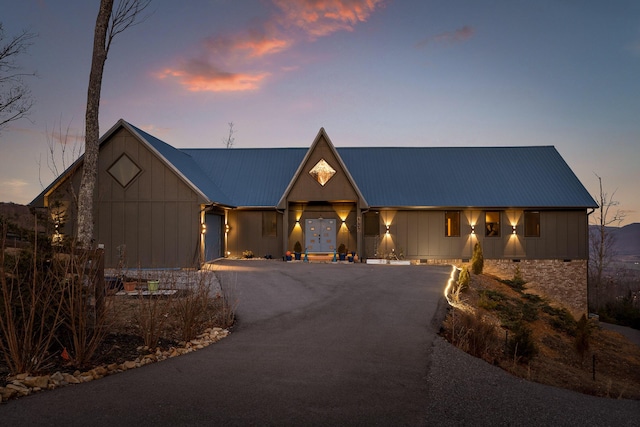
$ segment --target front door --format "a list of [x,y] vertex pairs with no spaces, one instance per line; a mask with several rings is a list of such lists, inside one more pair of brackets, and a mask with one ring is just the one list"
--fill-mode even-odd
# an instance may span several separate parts
[[307,219],[305,225],[305,246],[309,253],[333,253],[336,248],[335,244],[336,234],[336,219]]
[[205,262],[219,258],[223,255],[222,225],[224,221],[224,217],[222,215],[211,213],[206,213],[205,218],[206,229],[205,240]]

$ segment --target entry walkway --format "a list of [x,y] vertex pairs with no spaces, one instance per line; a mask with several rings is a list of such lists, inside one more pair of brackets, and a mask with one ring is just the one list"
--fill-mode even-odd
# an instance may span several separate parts
[[110,425],[523,425],[634,425],[640,410],[640,402],[601,399],[522,381],[453,348],[436,335],[443,310],[441,294],[449,274],[447,267],[286,263],[279,261],[223,261],[218,268],[223,286],[238,298],[238,324],[229,337],[200,351],[89,383],[38,394],[0,406],[2,425]]

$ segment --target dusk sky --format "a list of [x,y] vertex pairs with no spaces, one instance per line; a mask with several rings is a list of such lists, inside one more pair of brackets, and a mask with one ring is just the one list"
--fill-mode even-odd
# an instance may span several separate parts
[[[593,196],[598,192],[597,174],[628,216],[622,225],[640,221],[640,1],[560,0],[429,1],[423,0],[152,0],[146,20],[116,37],[105,66],[100,113],[100,135],[122,118],[176,147],[222,148],[231,121],[235,124],[235,147],[308,147],[323,126],[336,147],[367,146],[497,146],[554,145]],[[25,71],[37,71],[38,77],[27,80],[36,102],[30,119],[14,122],[0,133],[0,201],[28,203],[54,178],[47,165],[48,141],[60,144],[60,129],[70,145],[83,143],[85,105],[94,27],[100,0],[24,0],[2,2],[0,17],[7,39],[25,28],[38,35],[27,54],[17,58]],[[454,166],[474,168],[474,163]]]

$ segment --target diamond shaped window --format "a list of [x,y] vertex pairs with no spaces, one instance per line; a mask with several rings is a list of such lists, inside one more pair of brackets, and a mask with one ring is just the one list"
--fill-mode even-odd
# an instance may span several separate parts
[[308,172],[320,185],[324,186],[337,172],[323,159],[322,159],[316,163],[316,165]]
[[139,175],[142,170],[125,154],[124,154],[118,158],[108,170],[109,174],[123,187],[127,186]]

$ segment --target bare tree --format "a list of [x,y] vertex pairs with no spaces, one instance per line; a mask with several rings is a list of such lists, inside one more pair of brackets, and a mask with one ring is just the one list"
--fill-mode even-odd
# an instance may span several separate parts
[[596,174],[599,182],[599,193],[597,199],[599,207],[592,218],[595,226],[590,229],[590,239],[589,278],[594,288],[594,309],[598,308],[600,291],[602,293],[604,272],[609,265],[614,255],[614,237],[607,228],[613,225],[618,226],[625,219],[625,214],[622,210],[618,209],[619,202],[614,199],[615,195],[615,191],[610,195],[604,191],[602,183],[602,178]]
[[23,77],[31,76],[35,76],[35,73],[25,73],[21,72],[21,68],[16,62],[16,57],[25,52],[29,46],[31,46],[36,35],[25,30],[13,37],[5,43],[5,37],[3,25],[0,22],[0,131],[10,122],[26,117],[33,106],[33,101],[30,90],[23,81]]
[[234,123],[232,122],[228,122],[229,128],[229,133],[227,137],[222,139],[223,146],[224,144],[226,148],[233,148],[233,146],[235,142],[235,137],[233,136],[235,132],[234,127]]
[[82,178],[78,198],[78,241],[83,248],[90,248],[93,240],[93,207],[99,146],[99,107],[104,67],[111,44],[115,36],[145,19],[139,15],[146,9],[151,0],[120,0],[114,10],[114,0],[101,0],[95,27],[92,60],[89,80],[85,121],[85,149]]

